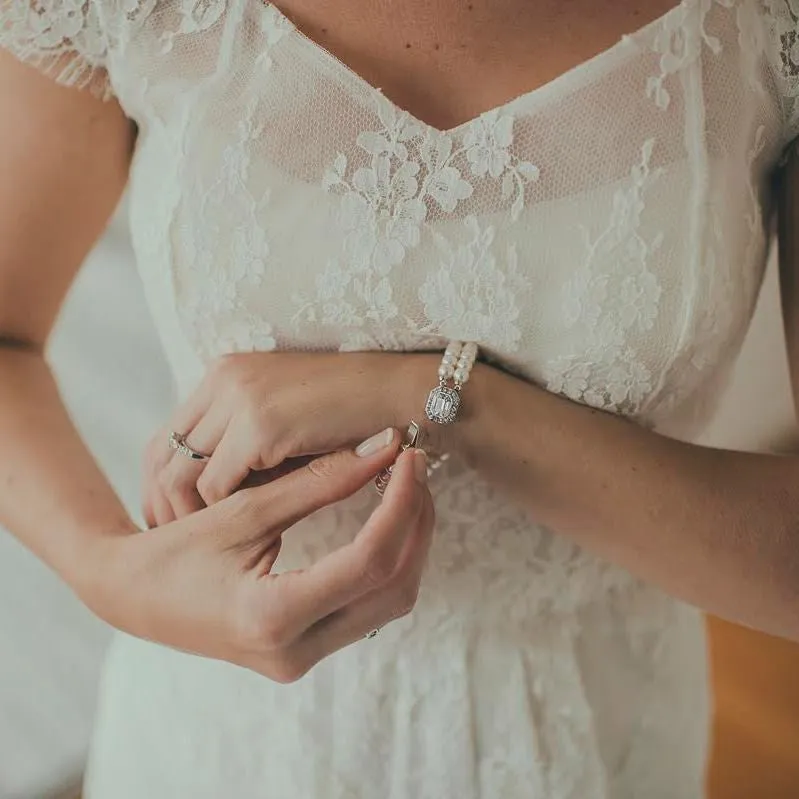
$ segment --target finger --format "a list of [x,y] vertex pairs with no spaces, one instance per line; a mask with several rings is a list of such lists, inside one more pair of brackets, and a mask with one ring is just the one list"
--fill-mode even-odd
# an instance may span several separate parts
[[[199,489],[198,483],[210,461],[191,460],[177,452],[172,452],[169,462],[164,465],[158,475],[158,482],[173,508],[178,519],[203,508],[207,504]],[[187,445],[199,452],[213,454],[220,441],[224,437],[229,414],[220,404],[213,404],[186,437]]]
[[142,514],[145,524],[148,529],[151,529],[158,524],[151,495],[149,491],[146,491],[144,497],[142,505]]
[[422,510],[413,533],[408,539],[401,557],[401,563],[395,585],[389,584],[378,590],[365,595],[324,618],[308,629],[286,652],[287,659],[296,664],[303,673],[324,658],[364,638],[370,631],[384,627],[391,622],[409,614],[415,605],[423,573],[427,560],[431,543],[435,516],[432,500],[429,494],[425,497]]
[[154,495],[153,491],[154,475],[153,467],[151,461],[154,448],[151,441],[145,451],[145,455],[142,462],[141,480],[142,490],[142,502],[141,509],[143,518],[147,527],[150,528],[157,526],[157,521],[154,504]]
[[171,417],[170,422],[173,426],[169,432],[173,431],[186,435],[197,426],[210,409],[216,395],[213,390],[212,379],[212,374],[208,372],[198,386],[187,398],[184,402],[177,407]]
[[205,507],[205,503],[197,489],[197,481],[203,470],[204,462],[191,460],[174,452],[170,460],[163,468],[157,478],[159,488],[173,509],[176,518],[181,518]]
[[284,530],[319,509],[342,500],[356,492],[394,461],[400,444],[399,436],[396,430],[388,429],[374,437],[376,448],[364,456],[359,456],[352,450],[333,453],[311,460],[303,467],[295,470],[264,487],[253,489],[253,497],[269,509],[269,517]]
[[141,483],[143,488],[142,501],[142,513],[148,528],[156,527],[160,522],[160,516],[159,512],[162,502],[155,496],[162,493],[157,481],[160,472],[169,461],[171,453],[168,447],[168,437],[165,432],[160,431],[151,437],[145,449],[142,462]]
[[418,459],[423,462],[423,456],[416,455],[416,451],[408,451],[398,459],[390,485],[381,503],[352,542],[328,555],[306,570],[268,576],[260,600],[270,617],[269,627],[273,632],[271,644],[277,646],[288,644],[321,619],[390,581],[396,574],[406,542],[413,534],[428,492],[416,475],[413,463]]
[[155,522],[155,526],[162,526],[176,520],[176,516],[171,504],[158,486],[154,486],[151,499]]
[[260,462],[260,453],[256,446],[252,430],[247,428],[241,417],[237,416],[230,422],[220,440],[213,449],[211,457],[205,464],[197,483],[197,490],[207,505],[212,505],[231,495]]
[[153,471],[151,465],[146,467],[143,476],[144,491],[143,500],[143,511],[145,519],[149,528],[156,527],[174,521],[176,517],[171,505],[158,481],[158,473]]
[[[368,454],[359,456],[352,451],[333,453],[310,461],[267,485],[242,490],[208,509],[212,512],[206,521],[229,550],[250,555],[248,569],[254,569],[259,560],[259,555],[273,540],[298,521],[325,506],[344,499],[362,487],[394,459],[399,444],[397,431],[388,429],[382,439],[383,446],[375,449]],[[259,569],[255,577],[264,575],[264,569]]]
[[237,490],[245,488],[251,488],[268,484],[310,463],[315,457],[309,456],[289,457],[276,466],[270,469],[251,471],[237,487]]
[[206,503],[195,487],[189,484],[174,493],[170,498],[170,502],[173,508],[176,518],[182,518],[198,511],[206,507]]

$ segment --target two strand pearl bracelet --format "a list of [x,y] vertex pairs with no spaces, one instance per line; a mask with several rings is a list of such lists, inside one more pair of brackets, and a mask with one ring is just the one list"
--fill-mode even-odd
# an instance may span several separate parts
[[429,394],[425,409],[426,416],[430,421],[444,425],[453,423],[457,417],[461,402],[461,390],[468,381],[477,355],[478,348],[474,342],[463,343],[458,341],[450,341],[445,351],[438,371],[439,383]]
[[[429,394],[426,405],[425,414],[430,421],[443,425],[452,423],[456,420],[461,402],[461,391],[469,379],[478,351],[477,345],[472,342],[462,343],[458,341],[450,341],[445,351],[438,371],[439,383]],[[421,448],[423,437],[422,429],[417,422],[411,421],[401,448],[403,451],[411,447]],[[388,467],[374,480],[377,493],[382,496],[388,485],[393,467]],[[440,467],[448,458],[448,454],[442,454],[431,457],[428,453],[428,475]]]

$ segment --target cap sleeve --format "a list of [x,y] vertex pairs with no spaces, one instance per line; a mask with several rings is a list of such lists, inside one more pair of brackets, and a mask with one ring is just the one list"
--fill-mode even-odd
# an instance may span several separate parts
[[786,126],[785,139],[786,143],[799,136],[799,0],[765,0],[767,29],[771,64]]
[[107,44],[103,33],[98,5],[101,0],[0,0],[0,47],[10,52],[21,60],[34,66],[63,85],[88,89],[107,100],[111,95],[110,85],[105,67]]

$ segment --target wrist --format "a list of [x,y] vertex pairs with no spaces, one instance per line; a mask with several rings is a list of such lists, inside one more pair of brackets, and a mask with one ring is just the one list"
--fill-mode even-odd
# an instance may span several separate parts
[[475,362],[469,381],[463,388],[464,395],[459,417],[455,425],[459,428],[457,432],[458,454],[470,467],[475,468],[479,453],[484,453],[486,448],[490,443],[486,434],[490,428],[487,422],[492,404],[492,398],[497,378],[505,377],[497,369],[483,362]]
[[462,389],[463,398],[456,421],[450,424],[442,425],[429,420],[424,409],[430,392],[438,383],[438,369],[443,355],[437,353],[414,353],[404,356],[404,364],[394,385],[396,389],[392,397],[395,407],[396,426],[402,431],[411,419],[423,425],[427,451],[433,454],[457,456],[471,463],[475,452],[480,449],[484,426],[485,412],[494,376],[500,373],[492,367],[480,362],[475,363],[469,380]]
[[421,352],[402,355],[402,367],[395,373],[395,379],[386,385],[391,394],[389,401],[392,405],[395,425],[402,432],[412,419],[426,428],[430,426],[425,413],[425,404],[428,393],[437,382],[436,373],[441,356],[436,353]]
[[141,530],[131,519],[124,519],[104,532],[94,531],[76,536],[65,542],[58,572],[78,597],[95,612],[102,603],[102,594],[111,574],[117,569],[123,541]]

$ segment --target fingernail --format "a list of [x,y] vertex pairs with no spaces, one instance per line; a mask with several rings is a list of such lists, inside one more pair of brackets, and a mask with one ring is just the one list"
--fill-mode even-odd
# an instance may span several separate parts
[[426,453],[420,449],[416,449],[414,453],[414,471],[417,482],[426,487],[428,478],[427,468],[428,468]]
[[360,457],[368,457],[375,454],[388,446],[393,442],[394,436],[394,428],[389,428],[373,436],[360,444],[355,451],[356,455]]

